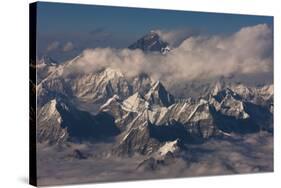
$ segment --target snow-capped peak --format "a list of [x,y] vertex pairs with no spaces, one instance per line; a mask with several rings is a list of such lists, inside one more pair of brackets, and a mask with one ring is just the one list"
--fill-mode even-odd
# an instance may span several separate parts
[[144,36],[128,47],[128,48],[133,50],[136,49],[140,49],[146,52],[158,52],[162,53],[162,49],[166,49],[166,48],[168,45],[168,43],[164,41],[161,40],[160,37],[157,32],[153,31],[150,31],[149,33]]
[[148,102],[144,100],[142,96],[137,92],[136,93],[125,100],[123,101],[122,106],[125,109],[123,110],[129,111],[140,112],[149,107],[149,106]]
[[40,59],[39,64],[51,66],[55,66],[59,64],[58,63],[50,57],[48,56],[43,56],[41,60]]
[[161,83],[160,81],[156,81],[152,86],[152,87],[145,96],[144,98],[151,104],[154,105],[166,106],[167,107],[173,103],[174,103],[174,97],[170,94],[169,94],[165,88]]
[[174,152],[178,149],[178,139],[173,141],[167,142],[163,145],[163,146],[159,148],[158,153],[160,156],[164,156],[169,152],[173,153]]
[[55,112],[57,103],[56,99],[54,99],[50,101],[48,107],[48,114],[51,115]]
[[212,94],[214,96],[218,94],[218,92],[222,90],[222,84],[219,82],[217,82],[214,87]]

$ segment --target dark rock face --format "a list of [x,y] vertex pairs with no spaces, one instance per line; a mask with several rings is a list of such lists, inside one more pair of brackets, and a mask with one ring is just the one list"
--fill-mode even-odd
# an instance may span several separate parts
[[68,111],[63,105],[58,105],[57,108],[62,118],[62,122],[61,124],[62,128],[67,128],[70,138],[76,140],[99,139],[117,135],[119,132],[118,128],[115,126],[114,119],[112,116],[104,112],[100,113],[95,116],[93,116],[86,112],[80,111],[76,109],[73,108]]
[[168,48],[168,43],[163,41],[161,41],[160,36],[156,33],[152,31],[150,33],[144,36],[128,47],[128,48],[133,50],[136,49],[140,49],[145,52],[159,52],[163,53],[163,51],[167,46]]
[[189,134],[185,128],[181,123],[175,122],[168,122],[168,124],[162,125],[150,125],[150,133],[151,137],[156,139],[161,142],[165,142],[174,140],[179,139],[180,139],[186,142],[191,142],[192,140]]
[[149,125],[148,121],[144,123],[144,124],[137,128],[134,128],[127,133],[118,146],[116,150],[116,152],[120,155],[126,155],[131,156],[137,153],[144,155],[151,153],[158,148],[159,144],[160,144],[157,140],[152,138],[150,134]]
[[253,123],[257,128],[255,129],[263,130],[271,132],[273,132],[273,115],[267,107],[268,106],[262,106],[247,102],[246,101],[245,110],[250,116]]
[[103,139],[105,138],[114,136],[120,133],[119,129],[115,126],[114,119],[109,113],[102,112],[94,116],[87,112],[81,111],[77,109],[71,104],[67,103],[64,99],[58,98],[60,99],[55,99],[48,103],[43,106],[39,112],[38,121],[39,125],[38,130],[38,141],[42,142],[46,140],[50,142],[50,143],[63,142],[67,140],[72,141],[95,140]]
[[252,133],[256,132],[260,130],[258,126],[251,118],[243,119],[237,119],[233,117],[226,116],[218,113],[216,113],[215,115],[214,113],[215,122],[218,128],[222,131],[228,133],[238,133],[243,134]]

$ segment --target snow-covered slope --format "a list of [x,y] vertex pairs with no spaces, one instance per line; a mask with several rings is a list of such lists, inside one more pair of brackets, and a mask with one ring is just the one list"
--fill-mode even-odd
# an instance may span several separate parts
[[104,103],[107,99],[111,97],[115,94],[119,96],[120,98],[124,98],[130,96],[132,92],[131,87],[128,82],[125,78],[122,73],[114,69],[109,68],[97,73],[92,73],[75,77],[75,78],[68,80],[68,85],[70,85],[73,95],[79,99],[83,101],[91,101],[94,103]]
[[[81,55],[62,64],[58,65],[47,60],[37,64],[37,71],[40,76],[40,80],[36,86],[38,113],[38,125],[37,130],[39,142],[59,143],[81,141],[85,140],[95,142],[103,138],[114,137],[115,145],[112,151],[119,155],[132,155],[136,154],[149,155],[169,156],[182,148],[178,147],[179,142],[186,144],[201,143],[213,137],[230,136],[261,131],[273,132],[273,85],[267,85],[260,87],[251,87],[241,84],[221,82],[189,82],[181,88],[180,86],[169,86],[168,91],[160,80],[153,80],[149,75],[142,73],[132,78],[128,78],[117,68],[105,68],[98,71],[70,73],[71,68],[78,63]],[[159,36],[152,32],[130,47],[132,49],[140,48],[145,51],[169,51],[168,45],[160,40]],[[81,104],[86,105],[87,109],[81,108]]]
[[42,107],[39,111],[37,117],[38,124],[37,131],[37,138],[39,142],[42,142],[46,141],[52,144],[53,143],[60,143],[65,141],[68,139],[68,135],[67,128],[63,128],[61,125],[62,121],[62,118],[59,111],[57,110],[57,106],[58,104],[56,99],[53,99]]
[[58,64],[58,63],[51,58],[47,56],[44,56],[43,58],[36,63],[37,78],[36,82],[39,83],[45,78],[47,77],[55,71],[59,65]]

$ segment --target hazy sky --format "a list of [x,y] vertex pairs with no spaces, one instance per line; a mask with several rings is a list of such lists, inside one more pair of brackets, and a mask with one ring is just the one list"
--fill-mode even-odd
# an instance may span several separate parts
[[119,48],[124,48],[136,41],[139,38],[151,30],[177,31],[182,30],[194,33],[199,33],[202,35],[230,35],[235,32],[239,31],[242,27],[253,26],[259,24],[266,24],[272,27],[273,21],[272,17],[241,15],[207,13],[152,9],[126,8],[102,6],[54,3],[38,2],[37,20],[38,40],[38,57],[47,54],[51,55],[56,59],[61,60],[77,54],[86,48],[104,47]]

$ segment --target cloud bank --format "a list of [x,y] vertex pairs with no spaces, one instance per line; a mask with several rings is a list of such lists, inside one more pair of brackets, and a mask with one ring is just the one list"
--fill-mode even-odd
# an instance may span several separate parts
[[172,47],[176,47],[184,40],[190,37],[199,35],[199,32],[195,30],[188,28],[182,28],[184,29],[166,30],[154,30],[154,32],[155,32],[160,36],[161,40],[168,42]]
[[[90,49],[85,50],[80,57],[76,59],[74,63],[70,64],[65,71],[66,76],[70,73],[88,73],[109,67],[118,69],[128,77],[134,77],[141,73],[147,73],[154,79],[158,79],[168,84],[172,82],[175,83],[184,82],[192,80],[208,79],[223,76],[228,77],[232,75],[245,75],[249,74],[254,75],[268,73],[272,74],[273,68],[273,53],[272,28],[265,24],[262,24],[250,27],[245,27],[230,36],[213,36],[209,37],[203,36],[192,36],[183,41],[179,46],[166,55],[156,54],[146,54],[139,50],[102,48]],[[167,35],[166,37],[173,38]]]
[[238,136],[229,140],[218,140],[214,139],[200,145],[190,145],[183,158],[178,158],[171,164],[167,166],[161,166],[156,170],[150,170],[138,171],[137,166],[147,157],[143,156],[135,156],[131,158],[113,156],[109,157],[92,157],[82,160],[66,157],[72,154],[74,149],[78,149],[85,154],[100,154],[106,151],[108,152],[112,146],[111,143],[91,144],[72,144],[67,148],[59,148],[44,146],[38,143],[38,183],[41,185],[57,185],[70,183],[102,182],[147,179],[182,177],[235,174],[246,173],[273,172],[273,136],[265,131],[260,133],[243,136]]
[[47,52],[55,50],[59,48],[60,44],[60,42],[56,41],[54,41],[49,44],[48,45],[46,50]]
[[62,51],[66,52],[70,51],[74,49],[74,44],[72,42],[68,42],[63,46]]

